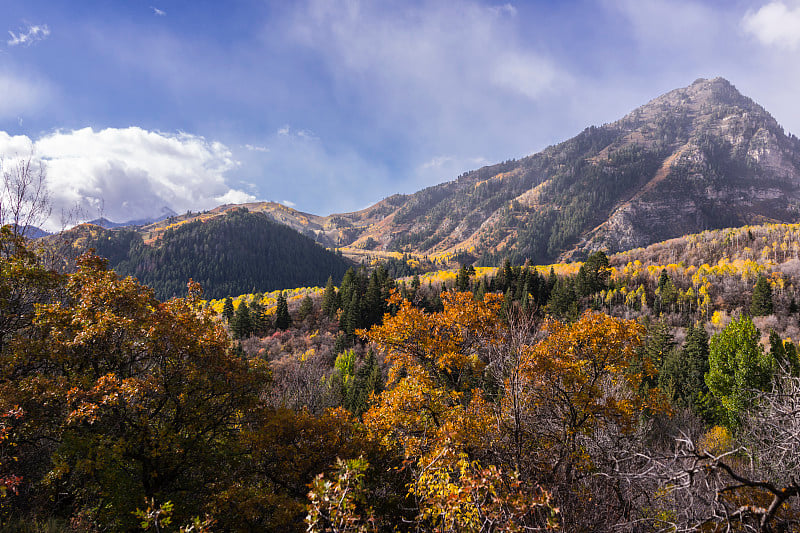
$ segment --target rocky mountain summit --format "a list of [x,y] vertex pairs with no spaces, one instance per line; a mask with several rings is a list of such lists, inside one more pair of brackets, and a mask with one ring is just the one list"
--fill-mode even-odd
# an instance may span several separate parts
[[434,255],[464,252],[490,259],[505,255],[540,262],[567,256],[578,258],[595,249],[619,251],[702,230],[764,222],[794,222],[800,218],[800,140],[786,133],[762,107],[740,93],[726,79],[699,79],[689,86],[658,97],[614,123],[588,128],[573,138],[534,155],[469,172],[455,180],[408,195],[395,195],[363,211],[326,217],[316,235],[319,241],[366,249],[399,251]]

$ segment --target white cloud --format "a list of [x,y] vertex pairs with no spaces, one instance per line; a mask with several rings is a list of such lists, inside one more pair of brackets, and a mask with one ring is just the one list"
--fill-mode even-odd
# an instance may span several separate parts
[[511,16],[516,16],[518,10],[512,4],[508,3],[501,5],[497,6],[493,6],[488,9],[497,14],[507,14]]
[[282,204],[292,208],[296,207],[296,203],[293,202],[288,200],[283,200],[279,203],[283,203]]
[[773,46],[789,49],[796,49],[800,43],[800,5],[791,8],[781,1],[774,1],[763,6],[757,11],[748,11],[742,21],[744,30],[754,36],[764,45]]
[[9,71],[3,71],[0,66],[0,112],[0,118],[17,118],[22,114],[38,110],[44,107],[46,103],[52,99],[52,91],[46,82],[29,78]]
[[[239,166],[225,145],[186,133],[168,134],[130,127],[122,129],[111,128],[98,131],[88,128],[66,132],[55,132],[34,141],[24,136],[12,137],[0,131],[0,153],[10,158],[29,155],[32,151],[47,163],[48,180],[56,212],[77,206],[86,219],[102,215],[117,222],[159,215],[165,206],[178,212],[210,208],[222,203],[239,203],[255,200],[254,196],[228,186],[226,173]],[[51,220],[50,228],[57,223]]]
[[488,160],[482,157],[463,159],[448,155],[435,157],[421,165],[421,170],[427,170],[450,169],[458,167],[466,170],[470,170],[488,164]]
[[25,29],[16,34],[11,31],[8,32],[11,37],[6,43],[10,46],[16,46],[21,45],[28,46],[38,41],[46,39],[50,34],[50,28],[45,24],[41,25],[30,25]]
[[151,6],[151,10],[152,9],[154,14],[158,16],[165,16],[166,14],[166,12],[158,8]]
[[256,145],[249,144],[245,144],[244,146],[247,150],[251,151],[256,152],[268,153],[270,150],[268,147]]
[[534,54],[529,53],[509,52],[496,58],[496,63],[491,79],[498,86],[534,100],[556,84],[559,74],[556,68],[546,60]]

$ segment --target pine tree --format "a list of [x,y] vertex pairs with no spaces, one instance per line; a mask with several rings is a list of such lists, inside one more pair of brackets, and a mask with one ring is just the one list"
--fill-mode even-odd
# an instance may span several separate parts
[[228,322],[230,322],[234,315],[234,308],[233,303],[230,297],[227,297],[224,302],[222,313],[222,317]]
[[333,278],[329,276],[324,292],[322,307],[322,314],[330,318],[334,318],[336,313],[340,306],[338,301],[336,289],[333,283]]
[[234,314],[233,318],[230,322],[230,326],[233,333],[236,338],[241,339],[249,336],[253,331],[250,311],[247,302],[241,301]]
[[264,306],[261,303],[261,298],[256,298],[250,305],[250,319],[252,328],[252,332],[254,335],[261,336],[265,334],[269,326],[269,320],[265,314]]
[[375,270],[370,277],[365,296],[365,307],[366,323],[362,326],[367,327],[380,323],[384,313],[385,307],[385,301],[382,294],[380,275],[379,271]]
[[288,303],[282,291],[277,298],[275,318],[275,328],[282,330],[286,330],[291,324],[291,317],[288,310]]
[[487,286],[485,278],[482,278],[475,291],[475,297],[476,301],[483,301],[487,290]]
[[798,357],[796,346],[790,341],[783,341],[775,331],[771,329],[769,338],[770,346],[770,354],[772,357],[774,365],[774,372],[782,371],[788,373],[793,376],[797,376],[800,371],[800,361]]
[[466,265],[462,264],[457,274],[456,281],[456,286],[457,290],[461,292],[465,292],[469,290],[470,281],[469,278],[469,274]]
[[366,411],[369,406],[369,395],[374,392],[377,394],[381,391],[383,383],[380,368],[374,354],[371,349],[366,359],[353,378],[347,390],[344,401],[344,406],[352,413],[357,416]]
[[755,285],[752,297],[750,310],[752,316],[758,316],[769,315],[773,313],[772,291],[768,280],[762,275],[760,275]]
[[577,298],[575,293],[573,281],[567,278],[558,278],[552,290],[547,304],[548,312],[559,318],[566,319],[576,319],[578,314]]
[[314,310],[314,304],[312,298],[307,294],[302,301],[300,307],[298,311],[298,320],[302,321],[312,314]]

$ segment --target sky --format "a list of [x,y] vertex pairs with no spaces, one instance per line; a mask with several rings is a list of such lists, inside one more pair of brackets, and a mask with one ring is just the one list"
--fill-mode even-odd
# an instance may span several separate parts
[[791,133],[800,134],[800,0],[633,0],[490,2],[477,1],[281,0],[0,0],[0,154],[8,171],[16,158],[32,157],[45,161],[55,216],[45,225],[52,229],[60,212],[71,211],[81,220],[104,216],[117,222],[159,215],[166,207],[180,213],[208,209],[223,203],[270,200],[319,215],[359,210],[395,193],[412,193],[482,166],[528,155],[573,136],[586,127],[611,122],[661,94],[703,78],[722,76],[763,106]]

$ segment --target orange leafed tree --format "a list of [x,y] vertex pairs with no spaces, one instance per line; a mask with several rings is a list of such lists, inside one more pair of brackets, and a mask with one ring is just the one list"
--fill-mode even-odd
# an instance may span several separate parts
[[483,457],[496,425],[495,413],[482,388],[489,349],[502,341],[504,326],[500,318],[501,296],[489,295],[482,301],[475,301],[471,293],[446,292],[442,294],[443,312],[425,313],[394,295],[392,303],[400,307],[396,315],[385,317],[383,324],[361,334],[381,348],[391,366],[388,386],[364,417],[365,426],[386,446],[395,449],[405,457],[405,469],[408,474],[408,499],[414,503],[418,528],[445,531],[479,530],[500,525],[514,527],[536,523],[545,528],[553,525],[548,494],[537,485],[519,480],[514,472],[507,472],[495,465],[484,466],[479,459]]
[[[634,322],[589,312],[572,324],[550,321],[540,328],[531,320],[501,320],[501,296],[488,294],[484,301],[475,301],[470,293],[443,293],[443,312],[427,314],[394,296],[399,313],[384,318],[384,324],[360,333],[383,350],[390,365],[389,384],[363,418],[367,428],[386,446],[394,448],[406,458],[409,497],[416,505],[418,522],[442,531],[487,527],[490,514],[509,527],[548,527],[554,524],[550,505],[566,505],[561,511],[562,525],[580,527],[564,511],[575,517],[579,500],[587,500],[597,473],[603,469],[604,445],[611,445],[635,430],[643,412],[657,412],[665,408],[660,396],[641,387],[643,378],[656,372],[652,364],[637,355],[644,329]],[[497,484],[510,490],[490,508],[478,504],[487,501],[481,491]],[[524,493],[533,506],[516,507]]]

